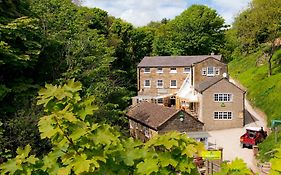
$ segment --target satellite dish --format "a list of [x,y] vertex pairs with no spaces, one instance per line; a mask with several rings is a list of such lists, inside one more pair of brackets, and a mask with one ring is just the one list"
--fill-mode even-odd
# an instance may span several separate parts
[[223,73],[222,75],[224,78],[228,78],[228,74],[227,73]]

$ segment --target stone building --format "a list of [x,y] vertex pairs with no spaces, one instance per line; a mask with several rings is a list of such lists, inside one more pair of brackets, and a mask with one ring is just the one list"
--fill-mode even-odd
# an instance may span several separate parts
[[208,135],[204,130],[204,124],[184,110],[178,109],[174,107],[165,107],[165,106],[147,102],[141,102],[129,107],[128,111],[126,115],[129,119],[130,129],[130,133],[133,137],[141,140],[145,142],[156,134],[160,134],[171,131],[178,131],[184,133],[202,141],[207,145]]
[[230,128],[243,127],[244,123],[244,98],[245,92],[235,85],[229,82],[228,77],[228,71],[227,64],[223,63],[220,55],[202,55],[198,56],[166,56],[144,57],[137,67],[137,74],[138,96],[132,98],[133,106],[143,101],[183,110],[194,117],[198,119],[205,124],[205,129],[208,130],[225,129]]

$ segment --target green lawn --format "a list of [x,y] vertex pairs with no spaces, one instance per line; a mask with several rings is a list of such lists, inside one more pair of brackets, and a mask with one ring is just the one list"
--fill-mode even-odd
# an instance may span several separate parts
[[[268,78],[267,73],[268,68],[266,64],[256,67],[256,59],[260,53],[253,53],[243,58],[237,59],[229,63],[229,72],[231,77],[237,80],[244,86],[247,88],[247,99],[254,105],[264,111],[268,118],[267,119],[268,125],[270,125],[272,119],[281,119],[281,73],[279,68],[275,64],[274,66],[273,75]],[[277,144],[274,143],[273,135],[267,138],[260,146],[260,158],[263,160],[267,160],[269,157],[263,154],[269,151],[276,147],[281,145],[281,134],[279,133],[280,136]]]

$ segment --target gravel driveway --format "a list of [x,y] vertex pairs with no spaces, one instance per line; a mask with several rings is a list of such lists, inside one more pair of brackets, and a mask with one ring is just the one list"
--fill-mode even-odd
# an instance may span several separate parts
[[221,147],[224,149],[223,152],[223,160],[233,160],[237,157],[242,159],[247,163],[248,167],[252,169],[255,172],[259,172],[259,171],[254,162],[254,158],[253,151],[252,149],[245,148],[241,148],[240,145],[240,136],[245,133],[245,127],[252,126],[260,127],[264,127],[265,130],[267,125],[266,123],[265,116],[261,111],[260,111],[252,107],[246,99],[245,103],[245,107],[247,111],[246,113],[245,120],[245,124],[246,124],[244,128],[238,128],[222,130],[209,131],[209,134],[212,136],[208,138],[210,143],[214,147]]

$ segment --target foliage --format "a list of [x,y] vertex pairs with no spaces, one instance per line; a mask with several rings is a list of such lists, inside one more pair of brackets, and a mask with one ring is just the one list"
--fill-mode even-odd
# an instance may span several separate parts
[[[135,82],[131,81],[132,77],[130,73],[120,71],[122,64],[117,62],[115,67],[112,66],[112,62],[120,57],[114,58],[117,47],[110,43],[113,32],[110,28],[115,18],[108,16],[107,12],[96,8],[92,9],[75,5],[71,0],[53,0],[49,1],[43,0],[28,0],[12,1],[8,0],[0,3],[1,16],[0,23],[0,103],[0,114],[3,125],[4,133],[1,140],[0,150],[11,149],[14,156],[17,147],[25,145],[29,143],[31,146],[38,145],[34,152],[38,154],[48,151],[48,144],[38,140],[39,136],[36,124],[41,114],[37,107],[34,107],[34,98],[39,86],[47,82],[64,82],[70,78],[76,78],[84,83],[83,95],[88,94],[94,94],[96,97],[95,104],[101,108],[95,114],[103,117],[95,118],[97,122],[105,122],[114,124],[122,127],[126,125],[126,121],[120,116],[124,115],[123,109],[129,105],[129,96],[133,96],[131,92],[126,89],[130,86],[134,87]],[[128,63],[125,71],[131,72],[135,68]],[[116,35],[121,43],[129,38]],[[129,43],[124,50],[132,50]],[[127,52],[126,57],[131,58],[131,52]],[[128,34],[134,29],[129,27]]]
[[13,1],[8,0],[0,3],[0,9],[1,13],[0,22],[0,119],[2,123],[3,134],[0,137],[0,162],[2,162],[7,156],[14,155],[18,146],[22,146],[27,144],[39,146],[33,150],[37,153],[44,152],[42,149],[48,150],[46,142],[40,140],[38,136],[36,138],[36,131],[38,134],[38,130],[36,127],[36,108],[32,108],[32,99],[37,90],[38,86],[34,81],[35,77],[39,74],[33,74],[34,68],[35,68],[42,50],[42,43],[41,31],[38,23],[38,19],[28,15],[30,14],[29,4],[29,0]]
[[275,138],[275,134],[274,132],[268,136],[265,141],[264,141],[257,146],[259,146],[259,150],[258,159],[262,161],[263,162],[267,162],[274,157],[274,150],[281,146],[281,135],[280,131],[276,136],[277,138],[277,142],[276,144]]
[[237,159],[237,158],[230,163],[223,163],[221,169],[222,170],[218,173],[215,174],[217,175],[250,175],[254,174],[247,168],[246,162],[245,164],[242,159]]
[[[280,112],[281,98],[280,94],[281,88],[281,78],[280,69],[277,64],[273,70],[274,75],[270,77],[267,77],[267,69],[266,64],[258,67],[256,65],[256,58],[261,55],[262,51],[260,50],[259,52],[255,52],[246,56],[236,59],[229,63],[229,69],[231,77],[237,79],[241,84],[247,88],[247,97],[253,105],[264,111],[267,116],[267,123],[270,124],[273,119],[280,119]],[[275,148],[281,144],[281,140],[278,138],[278,143],[275,143],[274,134],[270,134],[266,139],[266,140],[259,144],[260,152],[259,158],[263,161],[267,161],[270,159],[269,155],[264,154],[268,152]],[[278,137],[280,138],[280,133]]]
[[52,144],[52,151],[41,159],[36,158],[34,155],[30,155],[31,148],[28,144],[23,150],[19,148],[17,152],[18,155],[14,158],[1,165],[1,173],[20,174],[42,173],[49,174],[77,174],[94,172],[98,174],[168,174],[178,172],[185,174],[193,174],[197,172],[193,160],[193,155],[203,150],[203,145],[192,139],[186,137],[186,135],[174,132],[166,134],[163,136],[157,136],[144,144],[130,139],[122,139],[119,134],[108,125],[104,124],[97,124],[92,121],[92,115],[98,109],[93,102],[95,97],[91,96],[80,98],[79,92],[82,88],[81,83],[76,82],[72,79],[63,85],[54,85],[46,84],[45,88],[39,91],[38,101],[38,105],[43,105],[46,115],[40,119],[38,126],[41,133],[41,138],[49,138]]
[[275,152],[274,159],[273,157],[270,161],[271,165],[270,175],[277,175],[281,173],[281,166],[280,168],[281,160],[281,148],[280,146],[277,150],[276,148],[276,154]]
[[41,46],[38,42],[40,33],[39,33],[36,19],[26,17],[22,17],[14,20],[6,25],[0,25],[1,39],[0,50],[1,58],[0,62],[8,67],[9,65],[26,67],[30,65],[34,65],[34,61],[37,59],[39,54],[40,54]]
[[215,10],[203,5],[192,5],[180,15],[166,24],[160,26],[156,34],[154,42],[154,55],[192,55],[209,54],[212,52],[217,52],[223,43],[224,34],[223,31],[224,25],[224,20],[217,14]]
[[234,78],[238,79],[247,89],[247,97],[254,105],[258,107],[265,112],[268,118],[267,119],[268,123],[270,123],[272,119],[280,119],[279,112],[279,107],[281,103],[280,98],[280,93],[279,93],[281,86],[280,82],[281,78],[281,74],[277,66],[274,70],[275,74],[271,77],[267,77],[267,70],[265,65],[259,66],[261,67],[256,67],[256,59],[260,54],[262,52],[257,52],[240,59],[236,59],[229,64],[230,75]]
[[[281,5],[279,0],[272,0],[268,1],[264,0],[252,0],[248,9],[244,11],[237,16],[231,29],[236,37],[238,42],[233,43],[232,46],[239,49],[228,49],[231,53],[231,59],[234,58],[232,62],[229,64],[229,68],[231,76],[238,79],[247,89],[247,97],[253,104],[261,109],[267,116],[267,123],[270,124],[272,119],[280,119],[280,111],[279,111],[281,103],[280,92],[281,87],[280,80],[281,82],[280,55],[280,43],[277,42],[281,35],[280,21],[281,13],[279,6]],[[266,153],[280,145],[280,139],[276,144],[274,139],[274,135],[270,135],[266,140],[259,145],[260,151],[259,158],[263,161],[268,161],[271,157]],[[233,38],[228,38],[228,43],[231,43]],[[269,64],[267,69],[265,63]]]
[[268,42],[273,42],[280,34],[280,29],[281,11],[279,7],[281,6],[281,2],[278,0],[270,0],[270,2],[265,0],[253,0],[249,8],[241,13],[235,20],[234,27],[237,31],[237,35],[240,41],[244,46],[249,47],[253,46],[254,47],[262,43]]
[[253,0],[249,8],[240,14],[235,20],[233,28],[237,31],[237,36],[242,45],[243,50],[250,51],[264,43],[265,43],[270,47],[266,52],[264,52],[268,54],[268,76],[272,76],[272,57],[277,48],[280,44],[276,42],[281,35],[281,11],[279,7],[281,5],[281,1],[277,0],[270,0],[270,2],[266,0]]
[[0,15],[1,13],[0,19],[0,23],[7,23],[14,19],[19,17],[21,16],[28,15],[30,12],[29,5],[30,1],[28,0],[17,0],[19,1],[13,0],[4,0],[6,1],[1,1],[0,6]]
[[236,56],[239,55],[240,55],[241,47],[238,39],[237,38],[237,31],[233,28],[231,28],[225,31],[224,46],[225,47],[220,48],[219,51],[222,55],[225,62],[229,62],[238,57]]
[[23,147],[28,144],[29,144],[33,147],[32,153],[36,153],[39,156],[43,154],[48,152],[50,149],[50,145],[47,139],[41,140],[40,138],[39,131],[37,127],[36,127],[38,120],[38,116],[36,115],[41,115],[39,110],[41,110],[42,109],[37,107],[32,106],[30,110],[22,111],[17,111],[17,113],[15,113],[15,118],[7,119],[6,120],[3,124],[3,135],[0,134],[0,152],[5,152],[5,150],[11,150],[10,155],[15,156],[15,154],[17,147]]

